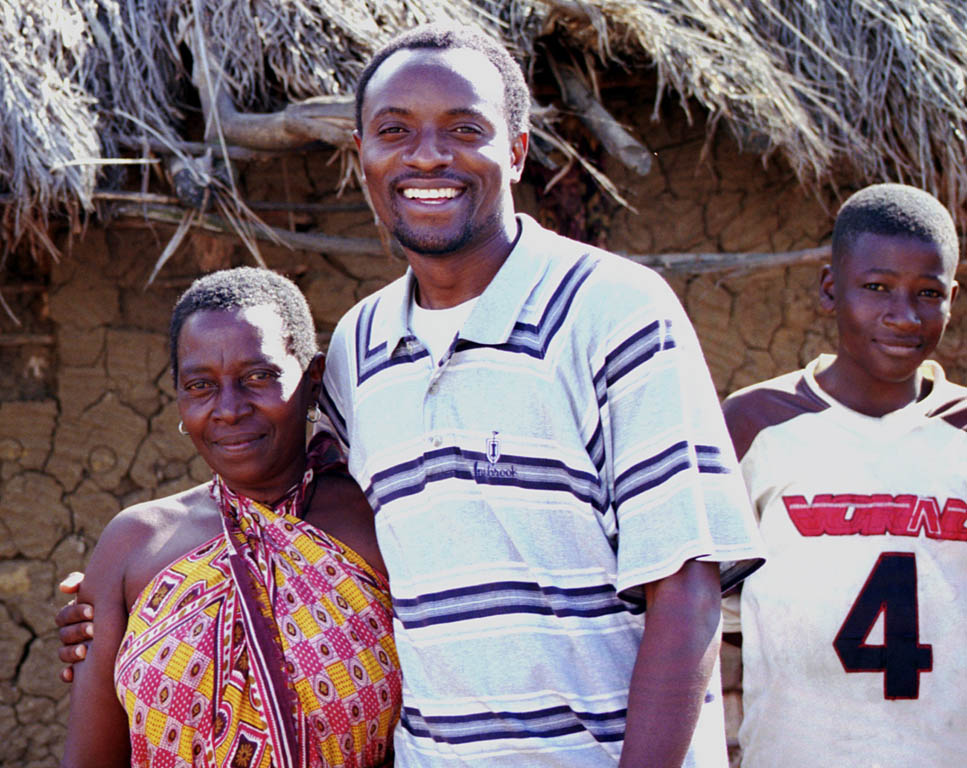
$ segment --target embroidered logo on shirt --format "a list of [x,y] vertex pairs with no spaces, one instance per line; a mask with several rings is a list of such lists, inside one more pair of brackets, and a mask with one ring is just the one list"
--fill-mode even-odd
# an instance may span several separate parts
[[479,484],[503,484],[499,481],[506,481],[517,477],[516,467],[512,465],[497,466],[496,464],[489,465],[485,465],[479,462],[474,462],[473,470],[474,474],[474,480]]
[[513,464],[498,466],[501,455],[499,432],[494,430],[491,436],[485,442],[485,454],[488,461],[487,465],[474,461],[473,472],[475,482],[487,484],[500,484],[518,476],[516,468]]
[[493,431],[491,437],[486,440],[486,455],[488,460],[491,465],[496,465],[500,457],[500,442],[498,438],[499,431]]

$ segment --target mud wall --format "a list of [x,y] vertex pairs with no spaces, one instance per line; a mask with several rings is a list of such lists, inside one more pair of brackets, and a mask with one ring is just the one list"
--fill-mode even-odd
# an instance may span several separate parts
[[[3,289],[22,326],[0,316],[0,731],[0,766],[56,766],[66,723],[68,689],[58,681],[53,614],[62,601],[55,589],[59,577],[84,564],[105,523],[124,506],[205,481],[209,472],[176,428],[178,421],[167,363],[166,323],[177,295],[201,272],[252,261],[243,246],[228,237],[197,235],[176,254],[149,288],[147,278],[172,229],[119,223],[57,238],[65,254],[58,263],[17,262]],[[706,148],[703,129],[674,116],[657,124],[633,115],[628,118],[655,152],[655,165],[647,178],[632,177],[603,158],[603,163],[637,211],[616,206],[574,172],[548,193],[542,191],[548,173],[534,167],[518,190],[518,205],[548,224],[621,252],[786,251],[818,245],[829,237],[833,203],[803,192],[788,169],[776,162],[764,166],[757,155],[741,153],[733,141],[721,136]],[[695,324],[720,394],[800,366],[819,352],[835,349],[835,327],[816,312],[817,267],[805,266],[730,276],[675,277],[670,280]],[[337,173],[323,153],[312,153],[269,164],[251,164],[239,170],[246,196],[254,200],[300,200],[332,205],[330,210],[309,214],[266,215],[272,224],[345,235],[376,236],[359,192],[336,198]],[[339,316],[355,301],[402,273],[404,264],[388,256],[364,257],[313,254],[262,246],[267,264],[293,277],[307,294],[324,342]],[[967,311],[960,305],[938,356],[955,382],[967,381]],[[728,735],[733,746],[741,711],[738,653],[724,651],[723,675],[727,689]]]

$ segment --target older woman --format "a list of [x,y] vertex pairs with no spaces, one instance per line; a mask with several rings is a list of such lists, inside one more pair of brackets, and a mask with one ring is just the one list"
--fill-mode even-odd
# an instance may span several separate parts
[[177,302],[171,324],[171,359],[183,432],[215,473],[211,482],[168,497],[126,508],[107,526],[91,558],[78,600],[95,605],[98,627],[85,660],[76,665],[64,766],[377,766],[388,759],[391,733],[399,712],[401,682],[392,634],[388,587],[375,543],[372,513],[358,487],[344,474],[336,450],[320,439],[305,451],[306,420],[313,417],[323,366],[307,304],[295,284],[266,270],[243,268],[215,273],[197,280]]

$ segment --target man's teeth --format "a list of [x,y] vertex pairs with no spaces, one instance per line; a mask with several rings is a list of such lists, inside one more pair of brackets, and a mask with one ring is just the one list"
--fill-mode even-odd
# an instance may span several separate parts
[[453,188],[423,189],[421,188],[405,188],[402,193],[405,198],[412,199],[429,199],[454,198],[458,195],[458,190]]

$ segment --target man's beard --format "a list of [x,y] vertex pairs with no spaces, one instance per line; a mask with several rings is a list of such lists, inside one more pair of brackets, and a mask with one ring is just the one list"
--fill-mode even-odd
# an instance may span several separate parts
[[429,256],[443,256],[459,250],[472,240],[476,229],[468,218],[459,231],[449,236],[431,228],[425,228],[420,232],[399,221],[392,231],[393,235],[404,248],[414,253]]
[[[495,211],[483,222],[474,222],[469,214],[456,231],[448,233],[429,226],[417,229],[409,226],[399,210],[394,210],[395,220],[391,233],[404,248],[414,253],[426,256],[445,256],[460,250],[474,240],[480,232],[493,228],[500,219],[500,213]],[[471,198],[469,207],[473,210],[473,202]],[[468,191],[467,196],[473,194]]]

